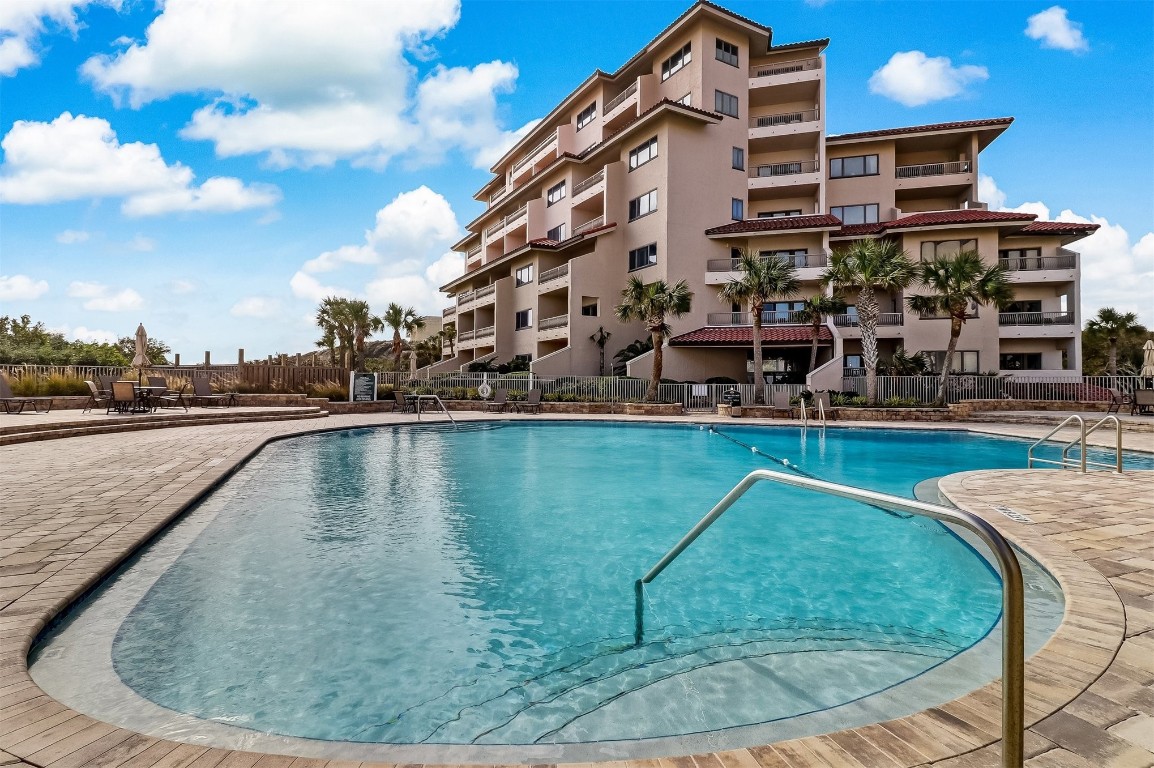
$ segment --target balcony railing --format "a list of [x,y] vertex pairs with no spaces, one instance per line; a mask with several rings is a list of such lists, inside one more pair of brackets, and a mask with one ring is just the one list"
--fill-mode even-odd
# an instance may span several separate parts
[[[828,254],[824,252],[818,253],[796,254],[773,254],[774,257],[785,260],[796,268],[816,268],[828,266]],[[707,272],[723,272],[740,271],[740,259],[728,258],[726,259],[712,259],[707,261]]]
[[471,290],[457,294],[457,306],[460,307],[475,299],[475,292]]
[[813,70],[821,68],[821,59],[816,57],[807,59],[764,64],[751,67],[750,72],[750,77],[755,78]]
[[782,176],[816,172],[819,164],[815,161],[795,161],[754,166],[750,167],[750,177],[755,178]]
[[443,309],[442,314],[443,317],[448,317],[453,315],[457,312],[456,306],[451,306]]
[[999,258],[999,264],[1008,271],[1023,271],[1065,269],[1072,269],[1076,267],[1077,259],[1077,254],[1070,251],[1063,252],[1059,251],[1059,255],[1050,257],[1023,257]]
[[458,343],[463,342],[470,341],[474,339],[475,335],[475,330],[468,330],[464,331],[458,331]]
[[474,295],[475,300],[479,300],[494,294],[496,288],[495,284],[480,288],[475,290]]
[[581,234],[587,231],[601,227],[604,223],[604,216],[602,215],[575,227],[573,232],[574,236]]
[[[801,325],[810,324],[804,312],[799,310],[789,311],[767,311],[762,311],[761,320],[762,325]],[[742,312],[728,312],[726,313],[708,313],[707,318],[707,326],[752,326],[752,313]]]
[[963,161],[935,163],[903,166],[897,166],[895,173],[895,178],[915,178],[972,172],[973,166],[971,161],[965,160]]
[[595,185],[604,179],[605,171],[603,167],[601,170],[574,186],[572,192],[572,196],[574,197],[585,190]]
[[495,326],[488,326],[476,330],[475,335],[475,339],[480,339],[495,336]]
[[471,261],[475,259],[480,257],[481,250],[481,246],[479,245],[467,252],[467,260]]
[[749,122],[750,128],[763,128],[816,121],[820,112],[816,109],[802,111],[755,116],[750,117]]
[[1070,312],[1014,312],[1010,313],[999,313],[999,326],[1028,326],[1051,325],[1074,325],[1074,314]]
[[487,241],[493,234],[504,228],[504,219],[502,219],[492,225],[484,229],[483,234],[483,239]]
[[552,142],[557,139],[557,132],[555,131],[532,149],[526,153],[522,159],[513,165],[512,172],[515,173],[522,167],[534,159],[537,154]]
[[624,103],[630,97],[637,92],[638,86],[636,79],[626,90],[606,103],[604,107],[604,115],[608,115],[617,107]]
[[[904,313],[881,313],[878,317],[877,326],[902,326],[904,323]],[[859,316],[856,314],[840,314],[831,316],[835,326],[842,327],[859,327]]]
[[521,206],[506,216],[503,221],[503,225],[507,227],[514,223],[517,220],[525,215],[527,210],[527,203],[523,203]]
[[508,185],[492,193],[489,198],[489,206],[491,206],[513,188],[513,185]]
[[539,331],[543,331],[558,328],[566,327],[569,323],[568,315],[561,315],[542,319],[539,323],[538,328]]
[[541,272],[538,282],[539,285],[564,277],[569,274],[569,264],[567,263],[560,266]]

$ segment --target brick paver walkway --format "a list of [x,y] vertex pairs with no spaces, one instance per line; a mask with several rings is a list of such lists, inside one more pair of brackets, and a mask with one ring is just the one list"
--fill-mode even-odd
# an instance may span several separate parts
[[[27,675],[27,649],[47,621],[270,438],[316,429],[411,421],[411,416],[337,416],[321,421],[202,426],[60,440],[0,447],[0,765],[76,768],[350,768],[352,763],[211,749],[136,734],[79,714],[44,694]],[[1150,473],[1080,475],[1052,470],[955,474],[942,484],[953,500],[991,521],[1039,559],[1058,578],[1067,594],[1067,615],[1057,635],[1029,661],[1027,673],[1028,766],[1086,768],[1154,766],[1154,479]],[[613,768],[806,768],[810,766],[997,766],[999,696],[996,683],[947,704],[899,720],[747,750],[601,765]],[[996,502],[1031,516],[1036,525],[1015,524],[990,508]],[[1016,424],[1014,434],[1039,434],[1040,429]],[[1140,437],[1127,435],[1127,442],[1141,447]]]

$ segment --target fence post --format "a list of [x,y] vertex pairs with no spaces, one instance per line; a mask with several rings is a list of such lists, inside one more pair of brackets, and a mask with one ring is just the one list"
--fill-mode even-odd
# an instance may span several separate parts
[[204,354],[204,364],[207,369],[211,364],[211,355],[210,351],[206,350]]
[[243,365],[245,361],[245,352],[243,348],[239,348],[238,351],[238,365]]
[[180,362],[180,355],[181,354],[178,353],[174,354],[174,367],[180,367],[181,363]]

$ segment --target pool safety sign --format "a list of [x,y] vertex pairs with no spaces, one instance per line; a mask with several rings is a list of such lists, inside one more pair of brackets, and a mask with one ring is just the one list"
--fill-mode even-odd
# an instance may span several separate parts
[[349,402],[371,402],[376,400],[377,384],[377,373],[368,373],[354,372],[350,374]]

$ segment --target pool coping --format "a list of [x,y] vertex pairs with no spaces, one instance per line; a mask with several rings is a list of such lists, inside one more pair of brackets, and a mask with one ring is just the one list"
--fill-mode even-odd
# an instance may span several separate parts
[[[27,651],[48,622],[232,473],[268,443],[284,437],[366,426],[417,423],[412,417],[372,416],[329,417],[325,425],[293,423],[244,424],[244,433],[261,433],[228,450],[227,457],[199,469],[149,511],[128,520],[115,504],[92,529],[75,529],[76,536],[51,542],[54,546],[25,551],[22,571],[40,562],[47,570],[16,574],[16,580],[29,583],[5,589],[9,571],[0,571],[0,638],[0,758],[7,754],[36,766],[151,765],[145,754],[174,756],[195,749],[197,765],[252,766],[256,754],[212,749],[142,736],[73,712],[40,691],[27,673]],[[1055,576],[1066,595],[1066,612],[1056,634],[1027,663],[1027,725],[1035,724],[1068,704],[1105,673],[1125,640],[1126,620],[1122,602],[1107,579],[1073,552],[993,510],[968,501],[965,486],[969,476],[1002,472],[997,470],[956,474],[943,479],[942,490],[956,504],[988,520]],[[695,756],[696,761],[732,768],[752,768],[785,765],[840,765],[852,754],[873,756],[865,764],[919,766],[958,755],[989,751],[999,738],[1000,683],[995,682],[947,703],[897,720],[752,748]],[[937,428],[1006,434],[985,422],[975,429],[954,422]],[[649,421],[699,424],[720,420],[693,416]],[[51,556],[69,548],[84,547],[73,559],[53,560]],[[297,758],[293,765],[325,765],[328,761]],[[881,423],[882,428],[918,428],[924,425]],[[0,551],[0,568],[11,564],[7,549]],[[616,767],[656,761],[615,761]],[[228,428],[204,426],[196,432],[224,431]],[[602,419],[583,416],[578,420],[622,421],[621,417]],[[16,521],[4,520],[2,530],[7,532]],[[10,600],[12,589],[29,587]],[[95,440],[91,438],[70,438],[66,443]],[[856,421],[853,428],[871,428]],[[675,765],[685,758],[668,758]]]

